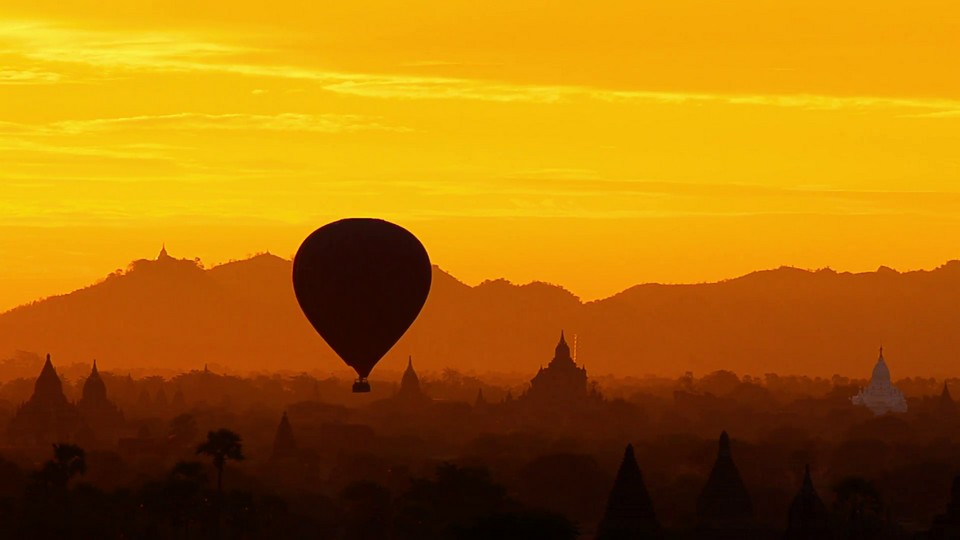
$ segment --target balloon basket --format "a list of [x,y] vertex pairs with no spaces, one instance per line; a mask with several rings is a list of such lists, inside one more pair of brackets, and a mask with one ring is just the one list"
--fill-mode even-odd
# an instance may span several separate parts
[[367,393],[371,391],[370,384],[364,379],[356,381],[353,385],[352,389],[353,393]]

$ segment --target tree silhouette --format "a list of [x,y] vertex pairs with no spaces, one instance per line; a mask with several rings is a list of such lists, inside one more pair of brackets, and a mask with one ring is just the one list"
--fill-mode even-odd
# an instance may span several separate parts
[[207,440],[197,447],[196,454],[209,456],[217,472],[217,486],[218,496],[222,498],[222,479],[224,466],[228,460],[240,461],[245,458],[242,451],[242,441],[239,435],[228,429],[222,428],[216,431],[208,431]]
[[844,538],[859,540],[876,537],[883,527],[883,505],[880,495],[873,482],[861,477],[849,477],[842,480],[833,488],[836,498],[834,504],[834,510],[836,519],[840,525]]
[[224,466],[228,460],[239,461],[244,460],[241,437],[231,430],[223,428],[216,431],[208,431],[207,440],[199,445],[196,451],[196,455],[206,455],[211,457],[213,464],[217,471],[217,494],[216,517],[214,526],[215,537],[219,538],[220,520],[223,504],[222,481]]
[[81,447],[71,444],[55,444],[53,446],[53,458],[45,463],[43,467],[34,475],[35,479],[44,485],[55,488],[66,489],[71,479],[77,475],[83,475],[86,471],[86,453]]

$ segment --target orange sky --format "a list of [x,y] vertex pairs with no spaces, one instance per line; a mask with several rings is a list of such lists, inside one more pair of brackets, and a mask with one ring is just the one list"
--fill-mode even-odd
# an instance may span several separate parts
[[0,310],[90,283],[135,258],[153,256],[165,240],[173,253],[215,263],[265,250],[290,257],[305,234],[327,221],[348,216],[380,216],[396,221],[421,236],[435,263],[470,283],[492,277],[556,282],[591,300],[643,281],[687,282],[713,280],[783,264],[853,270],[930,268],[958,255],[960,229],[960,5],[954,1],[763,1],[547,2],[431,0],[396,2],[268,2],[172,2],[5,0],[0,8]]

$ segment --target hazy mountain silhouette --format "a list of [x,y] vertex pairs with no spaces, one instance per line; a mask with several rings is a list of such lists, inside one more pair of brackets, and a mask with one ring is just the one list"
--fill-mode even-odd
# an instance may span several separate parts
[[[758,272],[719,283],[687,285],[639,285],[607,299],[585,303],[561,287],[539,283],[518,286],[498,279],[471,288],[435,267],[431,294],[418,320],[380,365],[399,371],[413,353],[422,369],[456,368],[531,373],[548,361],[559,329],[577,337],[578,360],[592,374],[613,372],[621,375],[729,369],[742,373],[869,374],[876,347],[886,344],[893,376],[958,374],[955,361],[960,342],[960,262],[953,261],[935,270],[900,273],[884,268],[872,273],[811,272],[790,268]],[[65,361],[100,359],[102,365],[186,368],[214,362],[240,369],[343,369],[343,365],[315,333],[296,304],[291,282],[291,262],[270,254],[205,270],[193,261],[169,258],[134,261],[126,272],[111,275],[101,282],[69,294],[45,299],[0,315],[0,356],[10,356],[16,350],[54,353]]]

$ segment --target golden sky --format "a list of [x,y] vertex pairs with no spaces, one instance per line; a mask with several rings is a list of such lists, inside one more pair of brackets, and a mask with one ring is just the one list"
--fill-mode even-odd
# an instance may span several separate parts
[[290,257],[307,233],[330,220],[351,216],[379,216],[401,223],[422,238],[435,262],[469,284],[493,277],[560,283],[585,299],[604,297],[639,281],[690,282],[720,279],[784,264],[858,271],[884,264],[900,269],[930,268],[958,255],[960,215],[960,6],[956,1],[664,0],[639,2],[420,0],[364,2],[246,1],[232,2],[5,0],[0,5],[0,309],[89,284],[135,258],[153,257],[165,241],[173,255],[218,263],[264,250]]

